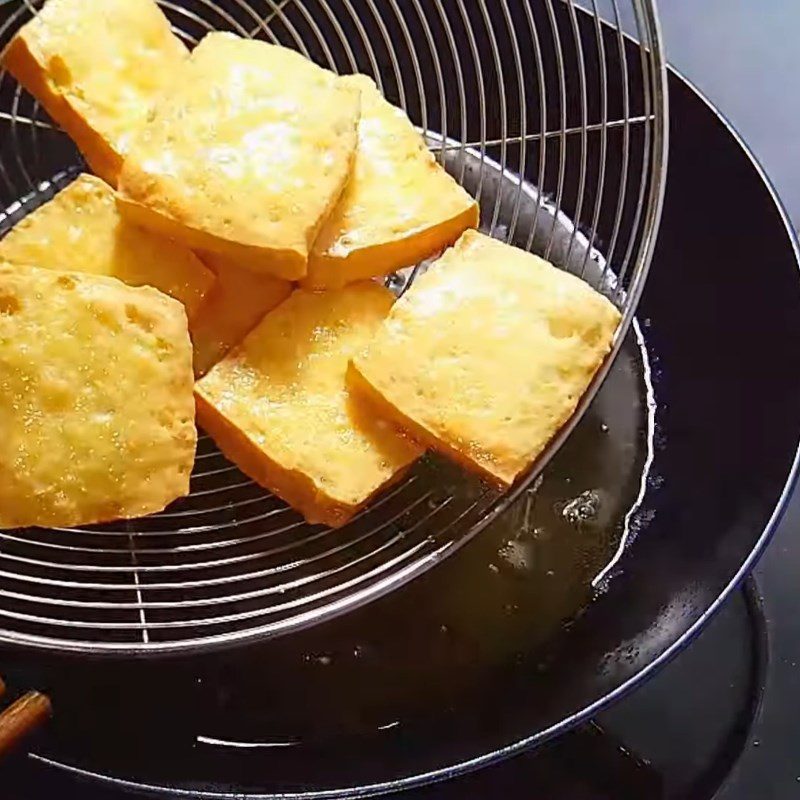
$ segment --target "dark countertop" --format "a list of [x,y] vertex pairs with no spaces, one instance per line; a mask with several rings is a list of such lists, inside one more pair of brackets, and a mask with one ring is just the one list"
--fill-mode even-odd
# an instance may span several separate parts
[[[794,87],[800,76],[800,52],[795,45],[795,32],[800,29],[800,4],[795,0],[662,0],[661,14],[669,60],[716,104],[746,140],[776,186],[796,226],[800,227],[800,92]],[[761,585],[770,587],[764,600],[770,627],[773,686],[769,686],[762,715],[750,748],[723,797],[727,800],[752,797],[761,800],[779,800],[800,795],[800,716],[794,711],[800,699],[800,615],[774,615],[776,606],[789,607],[797,601],[800,570],[800,495],[796,492],[784,520],[756,572]],[[780,766],[767,758],[771,747],[788,747],[794,749],[794,758],[788,751]],[[725,269],[736,268],[736,264],[726,264]]]

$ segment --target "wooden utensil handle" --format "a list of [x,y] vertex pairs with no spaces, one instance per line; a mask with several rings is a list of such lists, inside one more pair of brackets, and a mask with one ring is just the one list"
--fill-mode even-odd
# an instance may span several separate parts
[[31,691],[20,698],[0,715],[0,759],[12,751],[24,738],[35,730],[52,715],[52,707],[48,697],[36,691]]

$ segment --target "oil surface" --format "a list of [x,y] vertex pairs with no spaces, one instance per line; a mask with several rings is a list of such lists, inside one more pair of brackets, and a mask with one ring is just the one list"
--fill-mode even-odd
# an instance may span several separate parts
[[[282,717],[281,729],[284,741],[298,741],[402,723],[405,718],[465,702],[496,671],[531,654],[578,615],[598,591],[595,580],[614,558],[639,501],[643,477],[650,459],[652,402],[645,377],[646,359],[632,336],[590,410],[544,474],[510,511],[453,557],[402,591],[354,615],[288,640],[274,642],[269,651],[281,661],[280,675],[297,673],[297,690],[314,699],[301,705],[275,697],[270,714]],[[476,484],[456,469],[435,460],[430,466],[440,482],[458,493],[474,493]],[[224,731],[235,739],[243,733],[237,711],[233,727]]]

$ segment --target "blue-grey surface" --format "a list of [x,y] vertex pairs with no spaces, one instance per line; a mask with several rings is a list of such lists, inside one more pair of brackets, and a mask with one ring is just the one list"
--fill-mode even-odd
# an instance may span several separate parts
[[[796,89],[800,76],[800,51],[795,44],[800,27],[800,2],[796,0],[659,0],[659,10],[669,60],[720,107],[755,150],[774,182],[798,225],[800,221],[800,92]],[[613,16],[614,0],[577,0],[578,4],[590,8],[595,6],[606,19]],[[629,0],[615,0],[627,31],[635,33],[636,28]]]
[[669,59],[719,106],[751,145],[776,185],[796,223],[800,226],[800,90],[800,51],[796,45],[800,22],[800,3],[796,0],[661,0],[661,15]]
[[[661,0],[661,15],[669,60],[713,100],[745,138],[775,184],[795,224],[800,225],[800,50],[796,45],[800,22],[799,0]],[[800,598],[800,501],[796,497],[758,569],[759,582],[768,588],[765,611],[770,619],[771,656],[779,668],[772,671],[772,685],[768,687],[763,712],[749,752],[740,764],[724,797],[728,800],[743,798],[774,800],[800,797],[800,656],[800,615],[774,612],[776,608],[793,608]],[[775,749],[786,754],[776,762]]]

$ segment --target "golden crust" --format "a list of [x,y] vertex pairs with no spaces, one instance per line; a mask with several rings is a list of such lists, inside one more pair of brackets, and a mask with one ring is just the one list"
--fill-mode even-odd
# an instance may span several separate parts
[[171,501],[188,493],[196,441],[190,345],[184,306],[154,289],[128,287],[115,279],[0,264],[0,430],[0,528],[34,526],[66,527],[140,516],[162,510]]
[[47,269],[79,271],[83,273],[116,278],[132,286],[152,286],[182,302],[190,319],[194,318],[215,281],[214,275],[190,250],[138,227],[120,218],[111,188],[100,179],[89,175],[82,175],[52,199],[18,223],[0,242],[0,260]]
[[114,186],[131,136],[144,122],[155,98],[170,85],[175,70],[188,55],[186,48],[171,32],[168,21],[153,0],[105,0],[101,3],[82,0],[48,0],[43,9],[16,34],[2,54],[2,63],[74,140],[95,173]]
[[215,254],[203,253],[202,258],[217,276],[216,284],[196,319],[191,322],[190,329],[194,350],[194,368],[197,377],[202,377],[253,329],[265,315],[287,299],[292,290],[292,283],[246,269],[239,263]]
[[536,458],[573,413],[583,393],[609,351],[620,314],[608,300],[579,279],[530,254],[469,230],[397,303],[365,352],[355,356],[349,378],[351,387],[389,419],[402,426],[424,444],[436,448],[501,487],[509,486]]
[[120,207],[138,223],[151,227],[198,250],[207,250],[246,263],[250,269],[293,281],[306,275],[308,252],[349,177],[356,146],[360,94],[294,51],[275,45],[240,39],[230,34],[213,33],[206,36],[180,71],[174,90],[157,105],[152,121],[136,136],[120,176]]
[[375,283],[361,283],[321,295],[299,290],[273,312],[233,351],[197,384],[198,418],[220,447],[246,473],[299,510],[309,522],[342,526],[377,493],[397,478],[421,453],[420,449],[367,412],[345,387],[346,364],[354,353],[364,347],[391,307],[393,295]]
[[420,262],[452,244],[468,228],[478,226],[479,209],[476,201],[442,168],[404,112],[385,100],[372,80],[362,75],[341,77],[340,82],[361,92],[361,116],[358,147],[351,177],[340,200],[318,236],[309,259],[309,270],[303,285],[315,288],[336,288],[351,282],[389,273]]

